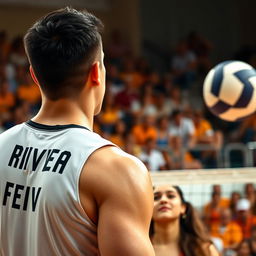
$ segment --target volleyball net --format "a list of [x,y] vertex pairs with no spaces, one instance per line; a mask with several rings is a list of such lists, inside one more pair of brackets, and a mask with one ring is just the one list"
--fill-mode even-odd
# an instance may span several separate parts
[[152,182],[154,186],[170,184],[171,185],[176,185],[180,186],[184,194],[186,200],[193,204],[200,211],[204,205],[208,203],[211,199],[212,187],[214,185],[221,185],[222,194],[221,196],[225,198],[230,198],[233,191],[235,191],[240,193],[243,198],[244,196],[244,187],[246,183],[252,183],[256,185],[256,168],[224,168],[222,169],[207,169],[197,170],[175,171],[167,171],[151,172]]

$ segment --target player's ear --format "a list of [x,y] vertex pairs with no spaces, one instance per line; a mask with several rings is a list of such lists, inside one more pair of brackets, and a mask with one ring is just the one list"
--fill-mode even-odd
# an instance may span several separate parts
[[91,84],[94,85],[100,85],[101,81],[100,76],[100,64],[98,61],[94,63],[91,67],[90,76]]
[[39,83],[34,73],[34,71],[31,65],[30,66],[29,68],[31,76],[34,82],[39,86]]

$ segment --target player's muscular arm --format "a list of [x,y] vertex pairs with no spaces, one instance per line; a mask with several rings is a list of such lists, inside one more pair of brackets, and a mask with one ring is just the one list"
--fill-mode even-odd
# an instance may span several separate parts
[[101,256],[153,256],[154,252],[148,236],[148,232],[153,208],[153,198],[152,186],[147,169],[144,166],[140,161],[114,148],[103,148],[93,155],[88,162],[85,167],[94,169],[88,172],[95,174],[90,175],[90,181],[94,188],[92,192],[98,209],[97,219],[98,229],[98,240]]

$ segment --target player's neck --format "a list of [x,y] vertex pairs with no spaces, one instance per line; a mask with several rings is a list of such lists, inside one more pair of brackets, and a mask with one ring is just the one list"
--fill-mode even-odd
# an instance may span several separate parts
[[180,231],[179,222],[177,221],[172,221],[174,222],[167,223],[163,223],[163,225],[158,223],[156,223],[154,224],[155,234],[153,238],[153,242],[157,244],[161,244],[176,243],[178,242]]
[[66,99],[62,99],[57,101],[44,101],[38,113],[32,120],[39,123],[47,125],[61,125],[74,124],[84,126],[92,130],[93,124],[93,111],[89,109],[83,110],[75,101],[71,101]]

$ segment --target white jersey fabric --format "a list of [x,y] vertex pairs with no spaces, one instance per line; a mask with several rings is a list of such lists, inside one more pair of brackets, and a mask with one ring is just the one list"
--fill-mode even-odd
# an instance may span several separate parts
[[93,256],[99,255],[97,243],[97,227],[88,217],[82,207],[79,198],[79,179],[81,171],[88,157],[96,150],[104,146],[113,144],[84,127],[76,125],[63,125],[51,126],[39,124],[32,121],[28,121],[12,128],[0,135],[0,198],[1,202],[0,215],[0,256],[7,256],[74,256],[78,255]]

